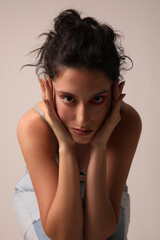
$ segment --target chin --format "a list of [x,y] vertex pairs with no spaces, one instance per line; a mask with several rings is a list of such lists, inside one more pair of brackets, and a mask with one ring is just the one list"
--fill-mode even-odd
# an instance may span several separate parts
[[75,143],[80,144],[87,144],[91,142],[89,141],[75,141]]
[[90,143],[91,139],[91,137],[87,138],[81,138],[83,137],[79,138],[76,138],[72,136],[75,143],[82,144],[86,144]]

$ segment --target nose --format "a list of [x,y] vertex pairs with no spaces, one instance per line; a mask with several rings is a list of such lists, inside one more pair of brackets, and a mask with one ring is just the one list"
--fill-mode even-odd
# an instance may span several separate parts
[[89,115],[89,110],[85,104],[86,103],[81,103],[77,108],[76,116],[77,124],[78,126],[82,128],[89,127],[90,119],[90,115],[89,117],[90,113]]

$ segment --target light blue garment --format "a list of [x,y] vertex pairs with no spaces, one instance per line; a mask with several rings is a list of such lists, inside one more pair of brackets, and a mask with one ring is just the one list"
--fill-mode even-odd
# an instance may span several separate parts
[[[24,240],[49,240],[44,231],[41,222],[38,204],[33,186],[31,180],[27,167],[25,173],[21,179],[16,184],[13,198],[15,214],[16,219],[19,229]],[[127,240],[127,236],[130,219],[130,197],[128,193],[128,188],[126,184],[123,193],[121,202],[120,217],[119,224],[117,229],[115,233],[110,237],[106,240]],[[86,181],[81,181],[81,191],[82,201],[84,205],[85,182]],[[34,105],[34,107],[41,115],[44,120],[44,115],[38,107]],[[56,157],[57,165],[59,162],[57,154]],[[84,175],[81,172],[80,175]],[[83,240],[83,235],[81,239]]]
[[[27,171],[27,167],[24,175],[18,182],[16,185],[14,195],[14,204],[15,214],[18,226],[22,235],[25,240],[49,240],[49,239],[44,232],[41,223],[38,205],[36,197],[34,190],[28,170]],[[126,185],[123,192],[121,204],[120,214],[120,218],[118,227],[116,231],[108,240],[127,240],[127,236],[128,228],[130,220],[130,197],[128,193],[128,189],[127,185]],[[81,180],[81,192],[82,200],[84,200],[85,186],[85,182]]]

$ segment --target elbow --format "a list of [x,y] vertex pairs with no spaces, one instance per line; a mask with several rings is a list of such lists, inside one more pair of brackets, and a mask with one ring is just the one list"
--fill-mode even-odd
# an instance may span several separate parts
[[[49,238],[53,240],[66,240],[70,239],[71,240],[75,240],[75,235],[77,240],[81,240],[83,228],[83,224],[82,220],[84,219],[77,217],[79,218],[74,218],[74,216],[70,215],[66,215],[64,211],[57,211],[55,208],[52,212],[50,210],[47,216],[46,220],[44,223],[44,231]],[[53,213],[54,211],[54,215]]]
[[108,239],[112,234],[114,234],[118,227],[117,221],[115,222],[113,222],[107,225],[109,226],[106,228],[107,232],[105,230],[105,234],[104,239]]
[[54,233],[52,228],[52,230],[47,228],[45,228],[44,231],[48,238],[53,240],[56,239],[56,235]]
[[112,222],[112,225],[111,223],[109,227],[108,227],[106,235],[104,239],[107,239],[113,235],[117,230],[119,223],[119,221],[115,220],[117,221]]
[[52,232],[48,227],[44,226],[46,227],[43,226],[44,233],[45,233],[48,238],[53,239],[54,239],[51,235]]
[[107,238],[111,236],[113,234],[114,234],[118,227],[118,224],[115,224],[110,227],[110,231],[107,237]]
[[44,230],[45,233],[49,239],[54,240],[64,239],[65,240],[68,238],[64,236],[64,232],[61,232],[57,231],[57,229],[55,227],[51,226],[46,226],[46,228]]
[[45,234],[47,235],[49,239],[54,240],[68,240],[68,235],[70,240],[75,240],[75,236],[77,236],[76,238],[77,240],[81,240],[82,233],[79,234],[79,232],[74,230],[73,226],[72,229],[69,228],[65,226],[66,225],[61,222],[62,223],[58,223],[58,220],[55,224],[51,223],[51,222],[47,224],[46,225],[44,229]]
[[[85,226],[84,231],[84,235],[86,240],[90,239],[95,240],[101,240],[108,239],[116,230],[118,226],[117,225],[117,224],[106,223],[104,227],[102,227],[102,225],[95,228],[93,227],[91,228],[87,226]],[[93,230],[94,228],[94,232]]]
[[57,239],[56,236],[56,226],[55,226],[53,218],[49,220],[47,215],[47,219],[46,217],[45,221],[42,217],[41,220],[42,226],[44,231],[48,238],[53,239],[51,240]]
[[[53,229],[46,228],[45,231],[45,233],[49,239],[54,240],[68,240],[68,235],[69,237],[69,239],[74,240],[75,240],[75,238],[76,234],[73,235],[72,233],[70,234],[69,234],[64,231],[57,230],[52,228]],[[78,239],[81,240],[81,238]]]
[[56,237],[59,235],[57,234],[57,230],[55,229],[57,229],[54,223],[50,221],[48,222],[47,220],[46,223],[44,227],[43,226],[44,231],[48,238],[53,239],[51,240],[60,239]]

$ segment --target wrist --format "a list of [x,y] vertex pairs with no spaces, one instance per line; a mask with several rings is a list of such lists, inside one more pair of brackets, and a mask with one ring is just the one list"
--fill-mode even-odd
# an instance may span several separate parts
[[66,152],[64,151],[68,152],[72,152],[75,153],[75,144],[62,143],[60,144],[59,145],[59,152]]
[[96,145],[92,146],[91,144],[91,151],[106,151],[107,149],[107,145],[101,145],[103,144],[99,145]]
[[96,155],[99,160],[104,158],[101,156],[106,156],[107,152],[107,148],[104,146],[96,146],[95,148],[95,146],[91,148],[91,159],[94,155],[95,157]]

